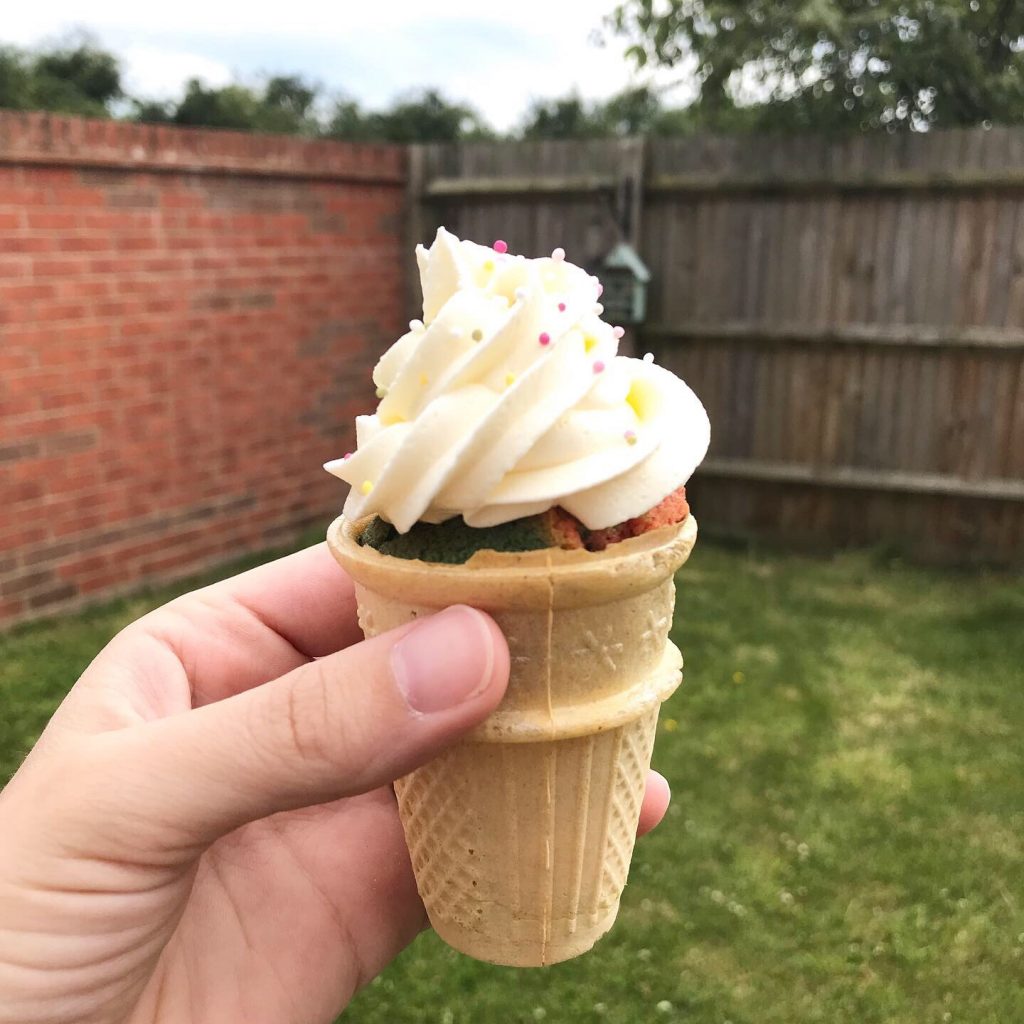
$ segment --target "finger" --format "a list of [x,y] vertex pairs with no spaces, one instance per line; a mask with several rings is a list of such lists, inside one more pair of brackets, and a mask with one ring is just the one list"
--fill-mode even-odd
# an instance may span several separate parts
[[267,684],[188,713],[171,716],[109,737],[120,764],[134,764],[132,783],[121,799],[129,799],[139,813],[173,828],[176,835],[205,843],[245,822],[280,811],[368,791],[396,779],[427,760],[488,715],[499,702],[507,685],[509,660],[506,642],[493,620],[472,608],[457,606],[303,666]]
[[648,775],[646,788],[641,808],[638,826],[638,836],[642,836],[649,832],[661,822],[668,808],[671,797],[670,787],[666,779],[659,772],[651,770]]
[[83,680],[87,689],[94,680],[104,687],[115,687],[133,703],[144,689],[142,717],[156,717],[218,701],[281,676],[314,658],[333,653],[363,639],[357,620],[353,584],[323,543],[182,597],[154,611],[131,626],[105,650]]
[[206,603],[225,601],[242,607],[307,658],[323,657],[363,638],[356,619],[355,595],[352,582],[330,553],[325,542],[239,575],[200,591]]

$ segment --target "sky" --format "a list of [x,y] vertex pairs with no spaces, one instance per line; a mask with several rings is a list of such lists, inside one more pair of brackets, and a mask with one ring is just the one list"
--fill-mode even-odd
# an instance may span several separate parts
[[[170,3],[147,4],[134,0],[55,0],[24,4],[6,0],[0,22],[0,42],[28,46],[51,42],[76,29],[86,29],[122,59],[127,90],[132,94],[161,100],[179,94],[186,79],[197,76],[210,85],[223,85],[235,78],[254,81],[259,74],[298,73],[357,100],[370,109],[381,109],[405,92],[422,87],[439,87],[449,100],[471,103],[499,131],[518,124],[532,99],[563,96],[575,89],[588,99],[604,99],[632,83],[631,70],[622,56],[625,40],[610,37],[604,49],[591,42],[616,0],[517,0],[499,5],[472,0],[359,0],[293,0],[268,6],[234,0],[174,0]],[[666,95],[667,102],[682,103],[688,99],[685,85]]]

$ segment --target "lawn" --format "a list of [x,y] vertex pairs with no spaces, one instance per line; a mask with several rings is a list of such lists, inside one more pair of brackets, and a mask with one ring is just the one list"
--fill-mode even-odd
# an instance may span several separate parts
[[[947,574],[880,562],[862,553],[825,560],[730,550],[702,542],[681,575],[675,638],[687,658],[686,682],[664,708],[654,762],[673,784],[674,803],[661,829],[639,844],[618,924],[594,952],[574,962],[531,972],[481,965],[449,951],[432,935],[425,935],[354,1002],[349,1017],[364,1024],[515,1022],[682,1022],[693,1024],[793,1024],[804,1021],[1003,1024],[1024,1020],[1024,590],[1020,578]],[[166,590],[0,637],[0,773],[11,771],[77,673],[115,630],[174,592]]]

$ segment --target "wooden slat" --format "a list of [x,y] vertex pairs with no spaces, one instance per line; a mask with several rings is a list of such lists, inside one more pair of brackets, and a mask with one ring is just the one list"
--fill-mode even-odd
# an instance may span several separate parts
[[875,324],[857,323],[837,324],[823,328],[813,324],[768,324],[744,322],[726,323],[686,321],[669,324],[651,323],[643,326],[642,333],[652,337],[725,341],[752,341],[761,344],[783,344],[798,343],[820,345],[872,345],[900,348],[972,348],[1011,351],[1024,350],[1024,329],[979,327],[947,327],[923,324]]
[[974,172],[916,173],[906,172],[874,176],[867,170],[861,177],[838,174],[834,177],[771,177],[767,175],[752,177],[713,177],[702,175],[656,175],[649,179],[647,189],[650,193],[699,194],[716,193],[766,195],[827,193],[854,194],[895,192],[940,193],[967,192],[1024,192],[1024,172],[1010,170],[998,173]]
[[828,467],[715,457],[706,459],[695,475],[696,479],[706,476],[779,482],[841,488],[894,491],[921,494],[947,495],[1024,502],[1024,480],[971,480],[949,475],[866,470],[855,467],[832,466]]

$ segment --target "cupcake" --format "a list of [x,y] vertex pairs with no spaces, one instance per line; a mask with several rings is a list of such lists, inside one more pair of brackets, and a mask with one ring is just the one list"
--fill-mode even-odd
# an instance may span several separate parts
[[325,468],[352,485],[343,512],[327,534],[331,550],[355,581],[361,626],[368,637],[457,602],[471,604],[492,614],[510,643],[511,673],[506,698],[490,718],[442,756],[395,784],[419,891],[437,934],[468,955],[496,963],[536,967],[586,952],[613,924],[626,880],[660,704],[680,682],[682,657],[668,638],[674,602],[674,576],[693,546],[697,529],[685,497],[685,483],[708,449],[710,423],[699,400],[682,380],[653,362],[617,356],[621,330],[603,321],[598,280],[556,252],[535,260],[457,238],[441,227],[430,249],[417,247],[424,312],[382,357],[373,374],[379,404],[374,414],[356,418],[357,448]]

